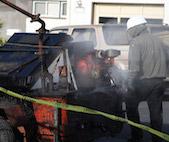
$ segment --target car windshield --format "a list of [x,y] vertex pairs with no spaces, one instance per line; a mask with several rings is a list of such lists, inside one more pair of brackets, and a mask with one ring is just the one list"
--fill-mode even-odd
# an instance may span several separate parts
[[110,45],[127,45],[128,43],[128,39],[126,30],[126,26],[124,25],[103,25],[103,32],[104,38],[107,44]]

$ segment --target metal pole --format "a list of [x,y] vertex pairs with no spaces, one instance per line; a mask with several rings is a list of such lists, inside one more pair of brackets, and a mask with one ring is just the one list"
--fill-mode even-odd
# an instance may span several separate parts
[[[54,131],[54,142],[59,142],[58,138],[59,139],[59,122],[58,122],[59,121],[59,118],[58,118],[58,108],[54,108],[54,127],[58,129],[57,132]],[[57,133],[57,134],[56,134]]]
[[78,89],[76,81],[73,73],[72,68],[70,61],[69,54],[68,53],[68,49],[65,50],[66,54],[66,61],[67,65],[68,79],[68,83],[71,84],[71,78],[74,86],[74,88],[77,92]]

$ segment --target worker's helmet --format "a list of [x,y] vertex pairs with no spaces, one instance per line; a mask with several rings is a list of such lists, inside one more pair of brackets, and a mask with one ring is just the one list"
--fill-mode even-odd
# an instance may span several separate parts
[[127,22],[127,30],[128,30],[133,27],[138,25],[145,24],[147,23],[146,19],[144,17],[140,16],[134,16],[136,17],[131,17]]

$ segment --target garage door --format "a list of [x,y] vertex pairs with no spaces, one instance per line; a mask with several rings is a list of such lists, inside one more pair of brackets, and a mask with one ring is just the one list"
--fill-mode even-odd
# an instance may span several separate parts
[[93,10],[93,24],[106,23],[126,23],[129,17],[134,16],[142,15],[143,16],[147,19],[149,23],[157,24],[162,23],[164,16],[164,5],[153,5],[133,4],[110,4],[94,3]]

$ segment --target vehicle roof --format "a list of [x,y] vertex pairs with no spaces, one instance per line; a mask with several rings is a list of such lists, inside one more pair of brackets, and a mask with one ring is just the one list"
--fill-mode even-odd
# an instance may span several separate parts
[[97,27],[101,27],[106,25],[107,26],[125,26],[123,27],[127,26],[123,24],[97,24],[99,25],[95,24],[90,24],[92,25],[74,25],[60,26],[56,27],[51,29],[50,31],[53,31],[57,29],[70,28],[85,28],[83,27],[88,28]]
[[[96,27],[111,26],[118,27],[122,27],[126,28],[126,24],[92,24],[90,25],[74,25],[60,26],[56,27],[51,29],[50,32],[53,31],[57,30],[58,29],[73,28],[92,28]],[[169,31],[169,26],[168,25],[156,24],[148,24],[146,25],[152,29],[152,30],[156,32],[157,29],[157,32],[162,31]]]

